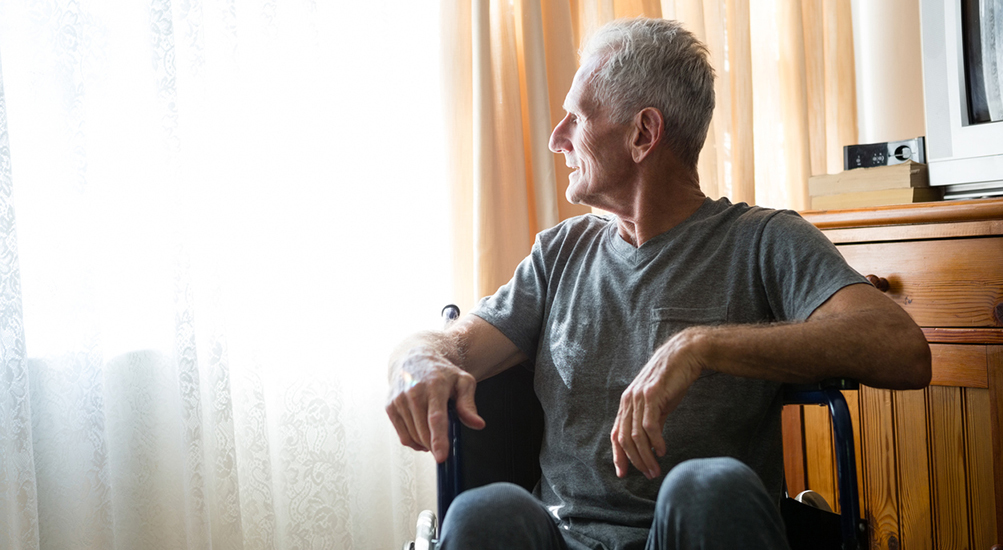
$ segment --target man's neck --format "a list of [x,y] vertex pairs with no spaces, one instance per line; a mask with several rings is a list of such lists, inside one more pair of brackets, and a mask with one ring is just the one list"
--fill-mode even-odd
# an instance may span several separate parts
[[618,227],[621,238],[638,248],[649,240],[671,229],[686,220],[702,206],[706,198],[700,188],[697,176],[693,174],[683,178],[638,186],[631,202],[618,211],[610,212],[617,216]]

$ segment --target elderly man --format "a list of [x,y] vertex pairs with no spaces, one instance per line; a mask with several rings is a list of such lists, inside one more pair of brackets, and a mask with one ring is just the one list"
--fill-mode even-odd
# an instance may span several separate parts
[[554,130],[549,146],[572,166],[568,200],[597,207],[613,215],[576,217],[539,234],[530,254],[518,267],[512,280],[446,331],[418,334],[401,345],[391,360],[391,391],[387,411],[404,445],[431,452],[440,463],[447,455],[446,402],[455,397],[460,420],[472,428],[484,427],[472,400],[477,382],[527,360],[533,364],[535,390],[546,414],[541,481],[534,495],[512,485],[496,484],[464,493],[454,503],[442,526],[442,548],[787,548],[777,506],[782,487],[781,385],[845,376],[879,388],[919,388],[930,380],[930,352],[922,333],[905,312],[847,266],[833,246],[798,214],[709,199],[700,190],[696,167],[714,106],[713,75],[704,46],[674,21],[641,19],[611,23],[589,40],[565,103],[566,116]]

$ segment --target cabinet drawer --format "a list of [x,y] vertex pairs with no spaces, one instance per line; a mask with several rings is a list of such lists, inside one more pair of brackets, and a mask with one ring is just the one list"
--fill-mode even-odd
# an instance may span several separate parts
[[887,294],[905,309],[921,327],[986,327],[1003,326],[1003,237],[952,240],[909,241],[859,244],[842,244],[837,247],[850,265],[864,275],[873,274],[887,279],[889,283]]

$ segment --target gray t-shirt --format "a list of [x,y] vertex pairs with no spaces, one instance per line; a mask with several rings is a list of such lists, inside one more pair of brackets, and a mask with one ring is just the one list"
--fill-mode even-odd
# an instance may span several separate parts
[[[615,476],[610,437],[621,394],[659,346],[677,332],[688,326],[802,321],[842,286],[867,282],[847,265],[833,245],[815,228],[795,213],[709,199],[686,221],[636,248],[619,237],[615,219],[593,215],[575,217],[539,234],[530,254],[518,267],[512,280],[480,303],[473,313],[500,329],[534,363],[534,388],[545,412],[545,433],[541,456],[542,477],[537,494],[571,539],[572,548],[643,548],[651,524],[661,478],[650,481],[632,466],[625,480]],[[739,459],[755,470],[778,501],[782,485],[781,406],[780,384],[768,381],[736,377],[706,370],[692,386],[677,409],[668,416],[663,433],[669,452],[659,460],[663,476],[677,463],[692,458],[727,456]]]

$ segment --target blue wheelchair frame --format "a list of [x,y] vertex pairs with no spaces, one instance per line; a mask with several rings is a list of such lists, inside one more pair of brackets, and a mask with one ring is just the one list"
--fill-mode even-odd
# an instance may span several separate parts
[[861,520],[860,514],[852,421],[847,404],[840,390],[855,390],[859,387],[857,382],[848,380],[839,379],[808,385],[788,385],[784,387],[784,404],[788,404],[828,406],[832,421],[838,480],[838,497],[840,509],[840,528],[843,550],[853,550],[866,546],[866,522]]

